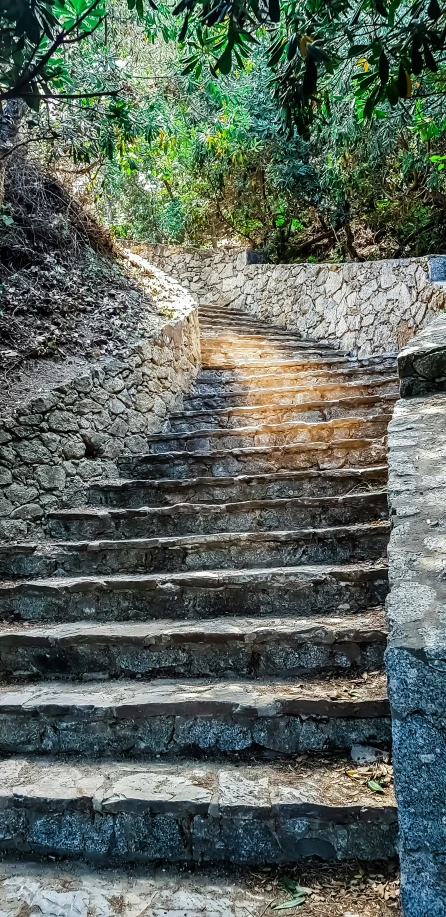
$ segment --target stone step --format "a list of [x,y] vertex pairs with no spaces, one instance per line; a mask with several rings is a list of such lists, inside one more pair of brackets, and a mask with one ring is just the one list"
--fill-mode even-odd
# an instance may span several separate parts
[[79,622],[42,627],[9,627],[0,629],[0,672],[4,677],[73,679],[182,677],[257,678],[278,676],[286,680],[317,672],[368,671],[382,668],[386,637],[386,626],[383,608],[376,608],[360,615],[305,619],[232,618],[182,623],[166,620],[140,624]]
[[314,345],[310,346],[296,341],[259,341],[243,339],[225,342],[216,336],[215,338],[201,339],[201,353],[203,364],[208,363],[209,359],[220,359],[231,362],[236,361],[240,362],[249,361],[273,362],[278,360],[303,359],[330,359],[339,357],[339,352],[332,349],[325,349]]
[[301,337],[297,333],[284,329],[269,327],[264,323],[259,325],[252,322],[237,320],[231,326],[229,330],[225,322],[219,322],[206,318],[199,318],[201,340],[221,339],[226,342],[239,341],[264,340],[274,342],[289,341],[301,344],[305,347],[317,347],[323,350],[329,349],[338,353],[338,348],[327,341],[310,341]]
[[338,418],[325,422],[312,422],[297,421],[243,426],[229,429],[202,429],[181,433],[157,433],[146,437],[149,453],[156,454],[181,451],[205,453],[215,450],[229,450],[260,446],[281,446],[289,444],[316,442],[329,442],[351,438],[375,438],[385,436],[392,413],[374,414],[366,419],[354,416]]
[[338,367],[351,366],[351,361],[345,356],[312,354],[301,351],[294,355],[285,356],[278,354],[277,356],[267,352],[264,358],[251,358],[245,355],[231,356],[226,357],[222,355],[210,353],[202,353],[202,372],[215,370],[228,373],[232,372],[236,374],[238,378],[242,378],[246,375],[255,375],[264,372],[279,372],[283,371],[294,372],[321,370],[329,371]]
[[351,416],[367,419],[383,414],[388,415],[399,395],[392,393],[375,395],[357,395],[331,400],[309,400],[295,404],[284,404],[279,401],[261,405],[256,404],[236,407],[229,407],[192,410],[185,409],[171,413],[164,425],[164,432],[188,432],[205,429],[226,429],[239,428],[246,424],[262,425],[267,424],[282,424],[292,422],[318,423]]
[[[216,410],[233,408],[251,405],[268,405],[279,404],[298,405],[308,401],[331,402],[337,399],[355,397],[391,395],[396,396],[398,389],[398,379],[393,376],[376,379],[372,382],[318,383],[314,381],[306,386],[290,382],[287,386],[268,388],[245,388],[241,385],[234,391],[221,391],[217,388],[215,392],[209,391],[185,396],[183,402],[184,410]],[[200,387],[199,380],[194,388]]]
[[358,743],[388,747],[390,740],[390,720],[384,673],[368,673],[367,679],[345,675],[309,676],[301,682],[260,681],[158,680],[138,683],[134,679],[87,685],[52,681],[20,686],[4,684],[0,687],[0,754],[76,755],[134,757],[220,755],[247,758],[253,754],[257,757],[291,756],[304,751],[347,749]]
[[[278,764],[251,765],[210,762],[182,764],[159,762],[125,764],[94,760],[87,764],[48,758],[42,760],[16,757],[0,764],[2,787],[2,851],[12,854],[93,859],[100,862],[205,864],[211,862],[253,865],[296,863],[310,856],[325,860],[373,860],[395,856],[397,833],[397,810],[391,786],[378,795],[369,788],[367,769],[350,778],[351,764],[347,757],[320,755],[316,761],[309,754],[285,769]],[[232,912],[228,907],[229,891],[215,876],[205,898],[197,875],[190,886],[190,877],[182,871],[179,892],[168,897],[153,876],[146,897],[141,878],[135,875],[119,897],[119,913],[125,917],[153,914],[188,917],[204,914],[232,917],[246,913],[260,917],[255,895],[246,891],[246,877]],[[71,871],[57,892],[52,881],[48,896],[40,891],[34,872],[31,884],[23,879],[24,863],[2,887],[2,900],[12,917],[20,910],[9,911],[9,903],[17,902],[22,915],[30,913],[27,901],[41,903],[48,915],[63,914],[73,913],[87,915],[87,897],[91,902],[88,912],[105,915],[119,914],[109,907],[111,888],[117,896],[121,888],[114,869],[112,886],[109,875],[101,877],[101,887],[91,900],[85,878],[78,887]],[[76,905],[69,891],[77,886]]]
[[230,504],[176,504],[166,507],[144,507],[137,509],[88,507],[55,511],[49,515],[49,527],[52,538],[78,540],[104,538],[141,538],[199,534],[208,535],[227,532],[280,531],[308,527],[347,525],[361,522],[374,522],[388,518],[387,493],[385,487],[364,492],[334,496],[287,498]]
[[249,338],[265,337],[274,341],[283,339],[306,343],[316,346],[331,346],[332,350],[337,348],[332,344],[330,345],[328,341],[315,341],[304,338],[296,332],[275,326],[270,326],[265,322],[259,323],[239,318],[232,320],[230,326],[223,320],[218,320],[205,316],[203,317],[199,316],[200,333],[201,337],[205,338],[213,336],[221,336],[230,339],[234,339],[234,337]]
[[388,591],[387,565],[381,561],[369,563],[303,566],[265,569],[221,570],[178,573],[40,579],[0,583],[0,607],[3,620],[65,623],[85,620],[109,622],[118,621],[177,620],[206,619],[218,617],[286,616],[301,617],[344,613],[350,615],[383,604]]
[[[263,917],[274,903],[284,903],[289,897],[281,878],[282,869],[264,866],[259,854],[259,879],[249,875],[247,864],[237,869],[222,868],[222,864],[194,863],[193,869],[170,865],[164,855],[162,870],[158,862],[134,863],[130,869],[127,861],[119,861],[112,845],[106,848],[85,844],[82,851],[73,835],[71,851],[76,860],[57,862],[57,845],[45,863],[30,844],[26,858],[22,854],[25,846],[22,833],[17,839],[18,853],[6,853],[0,864],[0,900],[7,917],[25,917],[29,912],[29,901],[37,902],[41,912],[32,917],[115,917],[217,917]],[[362,830],[359,820],[357,829],[351,822],[348,830],[354,833],[355,859],[322,861],[320,857],[299,860],[287,866],[287,874],[309,890],[303,912],[304,917],[327,917],[336,897],[344,914],[365,916],[364,906],[372,914],[368,906],[374,898],[382,916],[383,890],[395,915],[398,886],[396,857],[383,864],[384,844],[380,844],[381,861],[364,860],[361,851],[370,856],[371,824],[364,836],[367,845],[362,844]],[[299,851],[310,848],[311,830],[304,849],[304,835],[299,839]],[[348,848],[339,847],[338,855],[346,856],[353,845],[349,843]],[[361,786],[367,786],[363,768],[358,776]],[[243,836],[244,858],[248,857],[247,838]],[[110,866],[113,862],[112,892],[110,896]],[[81,856],[95,861],[86,863],[78,860]],[[262,833],[258,844],[265,850]],[[274,824],[274,837],[277,838],[277,828]],[[344,824],[341,837],[346,837]],[[380,812],[388,811],[380,804]],[[51,852],[42,847],[42,854]],[[64,813],[64,827],[68,819]],[[95,824],[95,813],[90,820]]]
[[373,560],[385,557],[390,529],[388,522],[317,529],[301,529],[294,531],[234,533],[165,537],[114,541],[52,542],[47,543],[0,546],[0,576],[8,579],[17,577],[26,578],[65,576],[76,576],[81,570],[83,575],[151,573],[155,572],[199,570],[225,568],[273,567],[302,564],[339,563]]
[[182,451],[157,454],[141,454],[118,459],[118,469],[125,478],[182,479],[207,476],[221,477],[242,474],[256,474],[307,469],[327,470],[331,468],[345,468],[363,466],[372,466],[385,461],[387,453],[385,437],[369,439],[363,438],[339,439],[333,442],[294,443],[275,448],[270,445],[239,449],[222,449],[207,453],[197,453]]
[[307,496],[331,496],[368,490],[372,486],[385,486],[387,481],[387,466],[383,464],[375,467],[296,471],[254,475],[244,475],[229,477],[208,477],[187,479],[141,480],[123,479],[92,484],[89,490],[88,505],[133,508],[168,505],[179,503],[221,503]]
[[336,347],[326,341],[322,342],[302,337],[285,329],[269,329],[265,326],[243,323],[229,327],[227,325],[208,322],[204,324],[200,320],[200,340],[206,347],[209,343],[218,342],[229,346],[233,344],[242,347],[246,344],[259,343],[264,347],[273,349],[277,346],[285,345],[298,346],[305,350],[316,348],[333,353],[344,353]]
[[372,358],[357,358],[337,353],[333,355],[327,354],[320,358],[314,357],[309,359],[308,353],[301,358],[282,358],[266,360],[250,360],[240,357],[238,361],[225,360],[220,365],[218,360],[202,361],[202,373],[224,373],[227,377],[232,374],[237,378],[275,372],[301,373],[342,371],[346,369],[373,372],[379,367],[395,372],[396,362],[396,354],[379,360]]
[[372,384],[395,374],[395,361],[379,365],[363,368],[346,363],[327,370],[321,367],[309,368],[307,363],[294,367],[287,366],[277,369],[269,368],[265,370],[260,367],[257,373],[242,367],[238,370],[202,369],[190,390],[191,395],[208,394],[212,395],[241,394],[266,388],[278,388],[293,389],[297,387],[312,390],[314,386],[329,384],[360,383]]

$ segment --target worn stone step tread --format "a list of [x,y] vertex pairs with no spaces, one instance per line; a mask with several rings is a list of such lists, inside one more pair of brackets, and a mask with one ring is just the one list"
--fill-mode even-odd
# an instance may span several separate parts
[[213,340],[209,339],[205,342],[201,341],[201,353],[204,366],[211,359],[220,358],[225,362],[245,362],[258,361],[272,363],[281,360],[299,359],[313,361],[337,359],[338,352],[314,346],[307,346],[294,342],[283,342],[279,344],[272,339],[264,343],[259,342],[219,343],[218,338]]
[[0,545],[0,575],[15,578],[43,576],[69,576],[81,570],[86,574],[114,573],[118,570],[129,573],[139,573],[172,570],[204,569],[219,566],[247,567],[261,564],[265,567],[322,561],[359,560],[384,556],[391,524],[383,519],[373,522],[277,531],[228,532],[191,535],[174,535],[110,539],[104,538],[98,539]]
[[281,682],[275,679],[251,681],[198,679],[192,680],[157,679],[143,682],[132,679],[83,684],[60,681],[40,681],[33,685],[0,684],[0,722],[3,715],[27,716],[31,715],[74,716],[89,718],[98,714],[107,719],[170,716],[243,716],[261,718],[296,716],[317,716],[362,718],[388,716],[389,708],[387,697],[386,677],[383,672],[370,672],[367,677],[330,674],[325,677],[309,676],[298,682]]
[[[250,544],[298,542],[300,540],[305,541],[315,538],[338,538],[366,534],[379,535],[388,533],[390,529],[390,522],[386,520],[378,520],[372,523],[362,523],[284,530],[244,532],[230,532],[169,536],[142,537],[117,540],[105,539],[74,541],[51,541],[14,543],[10,545],[0,544],[0,557],[7,558],[19,554],[31,556],[33,555],[52,558],[64,553],[95,553],[106,550],[120,550],[124,547],[146,549],[159,546],[185,547],[189,546],[227,545],[243,543]],[[90,512],[88,506],[84,512]]]
[[320,342],[298,337],[285,330],[280,332],[260,327],[250,326],[251,333],[245,333],[241,328],[239,331],[229,330],[224,326],[207,325],[204,329],[200,328],[200,336],[201,344],[207,346],[215,343],[230,346],[234,345],[242,348],[246,345],[257,344],[266,347],[270,347],[272,342],[278,341],[280,346],[290,346],[305,349],[318,349],[332,353],[343,353],[337,348]]
[[237,456],[266,454],[273,458],[275,453],[279,455],[291,452],[319,451],[323,452],[333,449],[341,449],[352,450],[364,447],[370,447],[380,441],[385,444],[385,437],[373,438],[356,436],[351,438],[335,440],[327,442],[321,441],[287,443],[279,446],[275,445],[259,446],[254,445],[221,449],[206,453],[190,452],[181,449],[157,453],[138,453],[118,459],[118,465],[126,467],[130,464],[143,461],[152,463],[161,462],[167,464],[170,459],[179,459],[185,458],[194,461],[206,460],[211,461],[228,456]]
[[319,341],[310,342],[285,329],[273,329],[251,323],[236,321],[228,332],[227,324],[200,319],[200,339],[206,341],[221,340],[228,343],[241,343],[245,341],[281,342],[291,342],[300,346],[318,347],[322,350],[329,350],[333,352],[339,352],[337,348],[327,342]]
[[338,494],[349,492],[365,492],[373,485],[385,485],[387,481],[387,467],[383,465],[353,469],[351,475],[346,468],[323,471],[308,469],[308,475],[305,471],[231,475],[218,477],[163,478],[159,481],[153,478],[131,477],[95,483],[89,487],[87,501],[88,506],[135,507],[169,505],[186,502],[197,503],[241,502],[246,500]]
[[274,445],[251,446],[215,449],[206,453],[181,450],[158,453],[141,453],[131,456],[124,456],[117,461],[119,471],[124,477],[132,479],[186,480],[198,477],[213,477],[217,480],[238,474],[253,475],[275,472],[305,471],[313,469],[326,470],[331,468],[368,467],[386,461],[386,436],[373,438],[356,436],[348,439],[344,438],[329,442],[303,442]]
[[261,369],[266,370],[268,374],[281,371],[286,368],[293,370],[300,369],[308,373],[315,368],[324,368],[328,370],[333,367],[351,366],[351,361],[346,357],[317,356],[310,358],[302,353],[302,356],[272,358],[268,353],[264,359],[249,359],[244,356],[238,361],[222,358],[219,354],[214,360],[211,353],[202,358],[202,371],[208,370],[246,374],[246,370],[252,370],[252,374],[256,374]]
[[266,372],[246,373],[243,366],[239,367],[239,371],[229,371],[212,368],[207,370],[203,368],[190,389],[193,394],[197,386],[203,385],[219,387],[223,387],[228,393],[241,393],[249,387],[254,388],[266,382],[269,386],[280,381],[286,383],[287,387],[292,386],[306,387],[315,384],[334,382],[344,378],[357,380],[358,383],[365,378],[372,382],[383,377],[387,377],[395,372],[395,362],[378,366],[360,368],[349,365],[333,370],[315,370],[304,368],[296,372],[292,366],[289,370],[283,369],[273,369]]
[[[307,343],[310,339],[304,339],[296,332],[275,326],[269,326],[264,322],[255,322],[238,318],[231,321],[230,328],[225,320],[221,321],[215,319],[208,316],[199,316],[200,333],[203,337],[223,335],[222,336],[256,337],[262,336],[268,339],[279,339],[284,338]],[[325,346],[337,349],[327,341],[310,341],[311,344],[317,346]]]
[[105,492],[109,490],[123,490],[127,488],[152,487],[158,490],[179,490],[196,487],[214,485],[219,487],[232,486],[238,483],[243,484],[277,482],[281,481],[318,480],[328,481],[345,479],[357,479],[358,486],[362,484],[366,487],[368,481],[379,481],[383,483],[387,482],[387,465],[382,464],[373,466],[356,468],[310,469],[299,471],[285,471],[259,474],[231,475],[218,477],[202,476],[180,480],[175,478],[155,479],[120,478],[116,480],[107,480],[102,483],[91,485],[95,489],[100,489]]
[[310,673],[353,671],[357,673],[382,670],[387,636],[383,606],[345,617],[340,615],[300,618],[272,617],[209,618],[204,620],[177,621],[169,618],[148,622],[112,622],[96,623],[88,620],[44,626],[0,625],[0,671],[8,680],[34,681],[38,678],[89,682],[107,679],[208,678],[231,679],[235,677],[253,680],[266,677],[289,681],[305,677]]
[[[302,394],[310,396],[315,389],[318,394],[318,401],[325,400],[320,398],[320,393],[325,392],[329,395],[333,390],[337,391],[341,388],[345,393],[345,397],[350,397],[350,393],[366,388],[379,395],[379,391],[386,386],[394,386],[397,393],[399,381],[398,376],[388,375],[383,378],[378,378],[370,382],[358,381],[343,382],[329,381],[328,382],[311,380],[307,385],[290,380],[285,389],[281,387],[262,388],[260,393],[257,389],[241,385],[229,391],[201,394],[194,390],[196,385],[201,383],[198,376],[193,386],[185,396],[186,402],[191,398],[197,399],[201,397],[208,400],[214,398],[222,401],[226,399],[229,401],[231,397],[241,396],[250,397],[261,396],[265,398],[270,397],[272,401],[266,402],[270,407],[277,401],[280,405],[280,400],[285,394],[289,395]],[[300,404],[304,402],[296,402]]]
[[205,408],[193,410],[184,409],[179,411],[174,411],[169,414],[169,420],[181,420],[185,422],[201,417],[205,420],[234,415],[242,415],[284,413],[294,411],[329,411],[336,408],[353,409],[363,406],[372,406],[380,404],[393,404],[398,398],[398,393],[383,393],[381,394],[366,395],[360,394],[333,399],[319,399],[302,401],[291,405],[286,403],[277,402],[230,406],[222,408],[218,407],[210,409]]
[[58,595],[107,589],[139,589],[155,590],[169,584],[180,587],[192,586],[196,588],[215,589],[233,585],[284,586],[309,582],[322,581],[329,577],[348,583],[360,582],[383,577],[387,579],[387,564],[383,560],[370,562],[359,562],[352,564],[321,564],[265,568],[246,568],[149,574],[82,576],[61,578],[57,577],[39,578],[16,582],[12,581],[0,581],[0,598],[9,594],[18,595],[28,592]]
[[[20,855],[16,857],[5,857],[0,865],[0,899],[8,917],[23,917],[27,914],[29,898],[40,900],[47,905],[47,917],[54,917],[53,902],[63,900],[67,911],[57,917],[75,917],[76,902],[80,899],[85,909],[76,917],[152,917],[154,900],[158,915],[166,917],[217,917],[262,917],[269,912],[272,901],[285,901],[289,896],[278,878],[255,880],[251,883],[243,871],[208,867],[204,870],[196,867],[191,871],[168,866],[165,856],[162,870],[147,864],[129,869],[123,864],[116,864],[113,873],[113,895],[110,899],[110,869],[65,861],[60,863],[24,860]],[[361,859],[361,883],[357,886],[358,866],[356,861],[323,863],[319,860],[299,864],[299,882],[314,891],[305,907],[305,917],[326,917],[333,903],[333,890],[342,890],[342,909],[347,913],[365,916],[363,905],[376,895],[378,901],[383,886],[382,865],[371,860],[367,863]],[[393,898],[397,895],[396,864],[389,862],[385,872]]]
[[280,643],[284,638],[291,639],[296,643],[326,644],[330,645],[351,642],[386,642],[387,628],[383,606],[347,617],[337,615],[295,619],[275,617],[270,618],[222,618],[183,622],[167,619],[143,623],[125,622],[102,623],[85,621],[48,625],[30,625],[25,627],[21,624],[8,625],[0,624],[0,649],[16,646],[32,645],[50,649],[95,644],[169,647],[184,643],[225,645],[235,643],[243,643],[253,649],[274,642]]
[[48,514],[50,519],[58,520],[81,519],[105,519],[136,518],[144,516],[174,516],[184,514],[212,515],[217,514],[236,514],[242,511],[265,510],[273,510],[282,508],[322,506],[332,506],[370,503],[386,495],[387,487],[370,487],[366,490],[331,496],[306,496],[290,498],[289,497],[224,503],[219,504],[207,503],[177,503],[166,506],[132,508],[89,506],[56,510]]
[[255,426],[245,426],[230,428],[204,428],[187,432],[162,432],[150,435],[146,437],[148,445],[155,445],[169,440],[179,444],[184,443],[201,438],[215,440],[225,437],[236,438],[234,437],[247,438],[271,434],[307,432],[316,436],[336,433],[340,430],[353,430],[357,431],[362,427],[367,427],[380,424],[391,419],[391,414],[383,414],[373,415],[365,419],[353,416],[344,418],[337,418],[327,421],[306,422],[292,421],[277,423],[262,423]]
[[365,767],[355,768],[347,756],[322,756],[317,758],[301,755],[299,761],[284,766],[267,763],[249,765],[214,762],[177,764],[161,762],[145,764],[105,761],[77,762],[48,758],[44,760],[16,757],[0,763],[0,778],[2,785],[2,807],[25,808],[46,813],[80,810],[90,812],[91,816],[124,813],[163,813],[211,816],[217,819],[222,816],[263,817],[278,815],[293,818],[307,816],[342,823],[358,817],[362,822],[374,821],[394,823],[398,815],[392,786],[386,787],[381,795],[372,791],[368,785],[373,769]]

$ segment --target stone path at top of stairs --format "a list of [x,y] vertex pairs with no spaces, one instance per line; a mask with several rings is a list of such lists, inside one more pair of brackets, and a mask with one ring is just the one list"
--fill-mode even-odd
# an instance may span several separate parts
[[[203,368],[181,410],[171,415],[162,432],[148,437],[146,454],[121,457],[121,480],[92,485],[89,505],[51,514],[51,541],[0,547],[2,627],[0,631],[0,781],[0,849],[4,852],[134,862],[274,864],[315,856],[328,860],[387,859],[395,854],[396,812],[388,764],[390,722],[383,662],[386,639],[383,605],[387,590],[386,429],[398,391],[393,357],[352,359],[324,342],[315,343],[236,312],[205,306],[200,310]],[[349,753],[358,744],[376,748],[377,763],[354,764]]]

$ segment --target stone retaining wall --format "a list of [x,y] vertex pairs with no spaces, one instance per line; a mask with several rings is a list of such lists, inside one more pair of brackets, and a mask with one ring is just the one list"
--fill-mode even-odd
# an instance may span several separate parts
[[44,529],[46,513],[60,507],[82,502],[89,484],[98,478],[118,478],[116,460],[123,452],[134,453],[144,451],[146,434],[159,431],[165,418],[191,384],[200,366],[199,328],[195,301],[180,285],[155,268],[156,294],[159,316],[147,311],[141,322],[141,336],[122,356],[95,363],[84,363],[75,377],[22,402],[8,417],[0,417],[0,539],[25,540]]
[[[343,349],[364,355],[396,350],[405,345],[419,329],[425,326],[439,310],[446,307],[446,284],[434,282],[434,278],[443,276],[443,259],[419,258],[334,264],[319,264],[305,263],[286,265],[247,263],[256,253],[232,249],[200,250],[178,246],[148,245],[133,246],[152,262],[177,278],[197,299],[200,304],[223,304],[246,310],[252,314],[319,340],[328,338]],[[437,271],[429,271],[433,262]]]
[[389,549],[390,594],[386,603],[390,632],[386,657],[393,724],[393,749],[396,790],[399,813],[403,908],[405,917],[443,917],[446,911],[446,573],[446,317],[438,317],[433,324],[416,338],[399,356],[402,395],[417,395],[403,398],[397,403],[389,431],[389,500],[393,523]]

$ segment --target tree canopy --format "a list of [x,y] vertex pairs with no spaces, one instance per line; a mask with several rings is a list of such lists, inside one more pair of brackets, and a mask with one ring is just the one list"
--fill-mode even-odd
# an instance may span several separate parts
[[[11,0],[3,7],[0,85],[4,107],[21,98],[28,106],[19,143],[34,150],[44,168],[50,168],[119,237],[201,245],[242,243],[261,250],[268,260],[367,258],[442,251],[446,244],[446,113],[444,89],[444,11],[429,2],[378,4],[371,0],[352,6],[344,0],[291,2],[261,6],[250,0],[174,3],[124,0],[46,2]],[[5,203],[2,221],[13,219],[12,203]],[[311,77],[314,86],[307,97],[302,87]]]
[[[186,48],[184,72],[200,77],[206,61],[212,74],[228,75],[233,67],[244,68],[256,45],[263,43],[273,75],[273,95],[280,107],[285,128],[291,133],[294,127],[306,137],[318,111],[329,116],[331,99],[340,80],[347,73],[366,118],[385,100],[393,106],[411,97],[418,80],[424,73],[437,75],[443,59],[446,37],[445,9],[437,0],[298,0],[179,0],[173,10],[174,17],[183,17],[181,26],[169,35]],[[108,12],[107,0],[4,0],[0,8],[0,100],[22,97],[31,107],[37,108],[42,97],[99,97],[101,93],[119,94],[117,86],[99,85],[89,90],[75,83],[66,65],[66,52],[84,41],[103,25],[106,31]],[[135,9],[142,25],[153,19],[152,11],[163,21],[171,8],[164,0],[127,0],[129,9]]]

